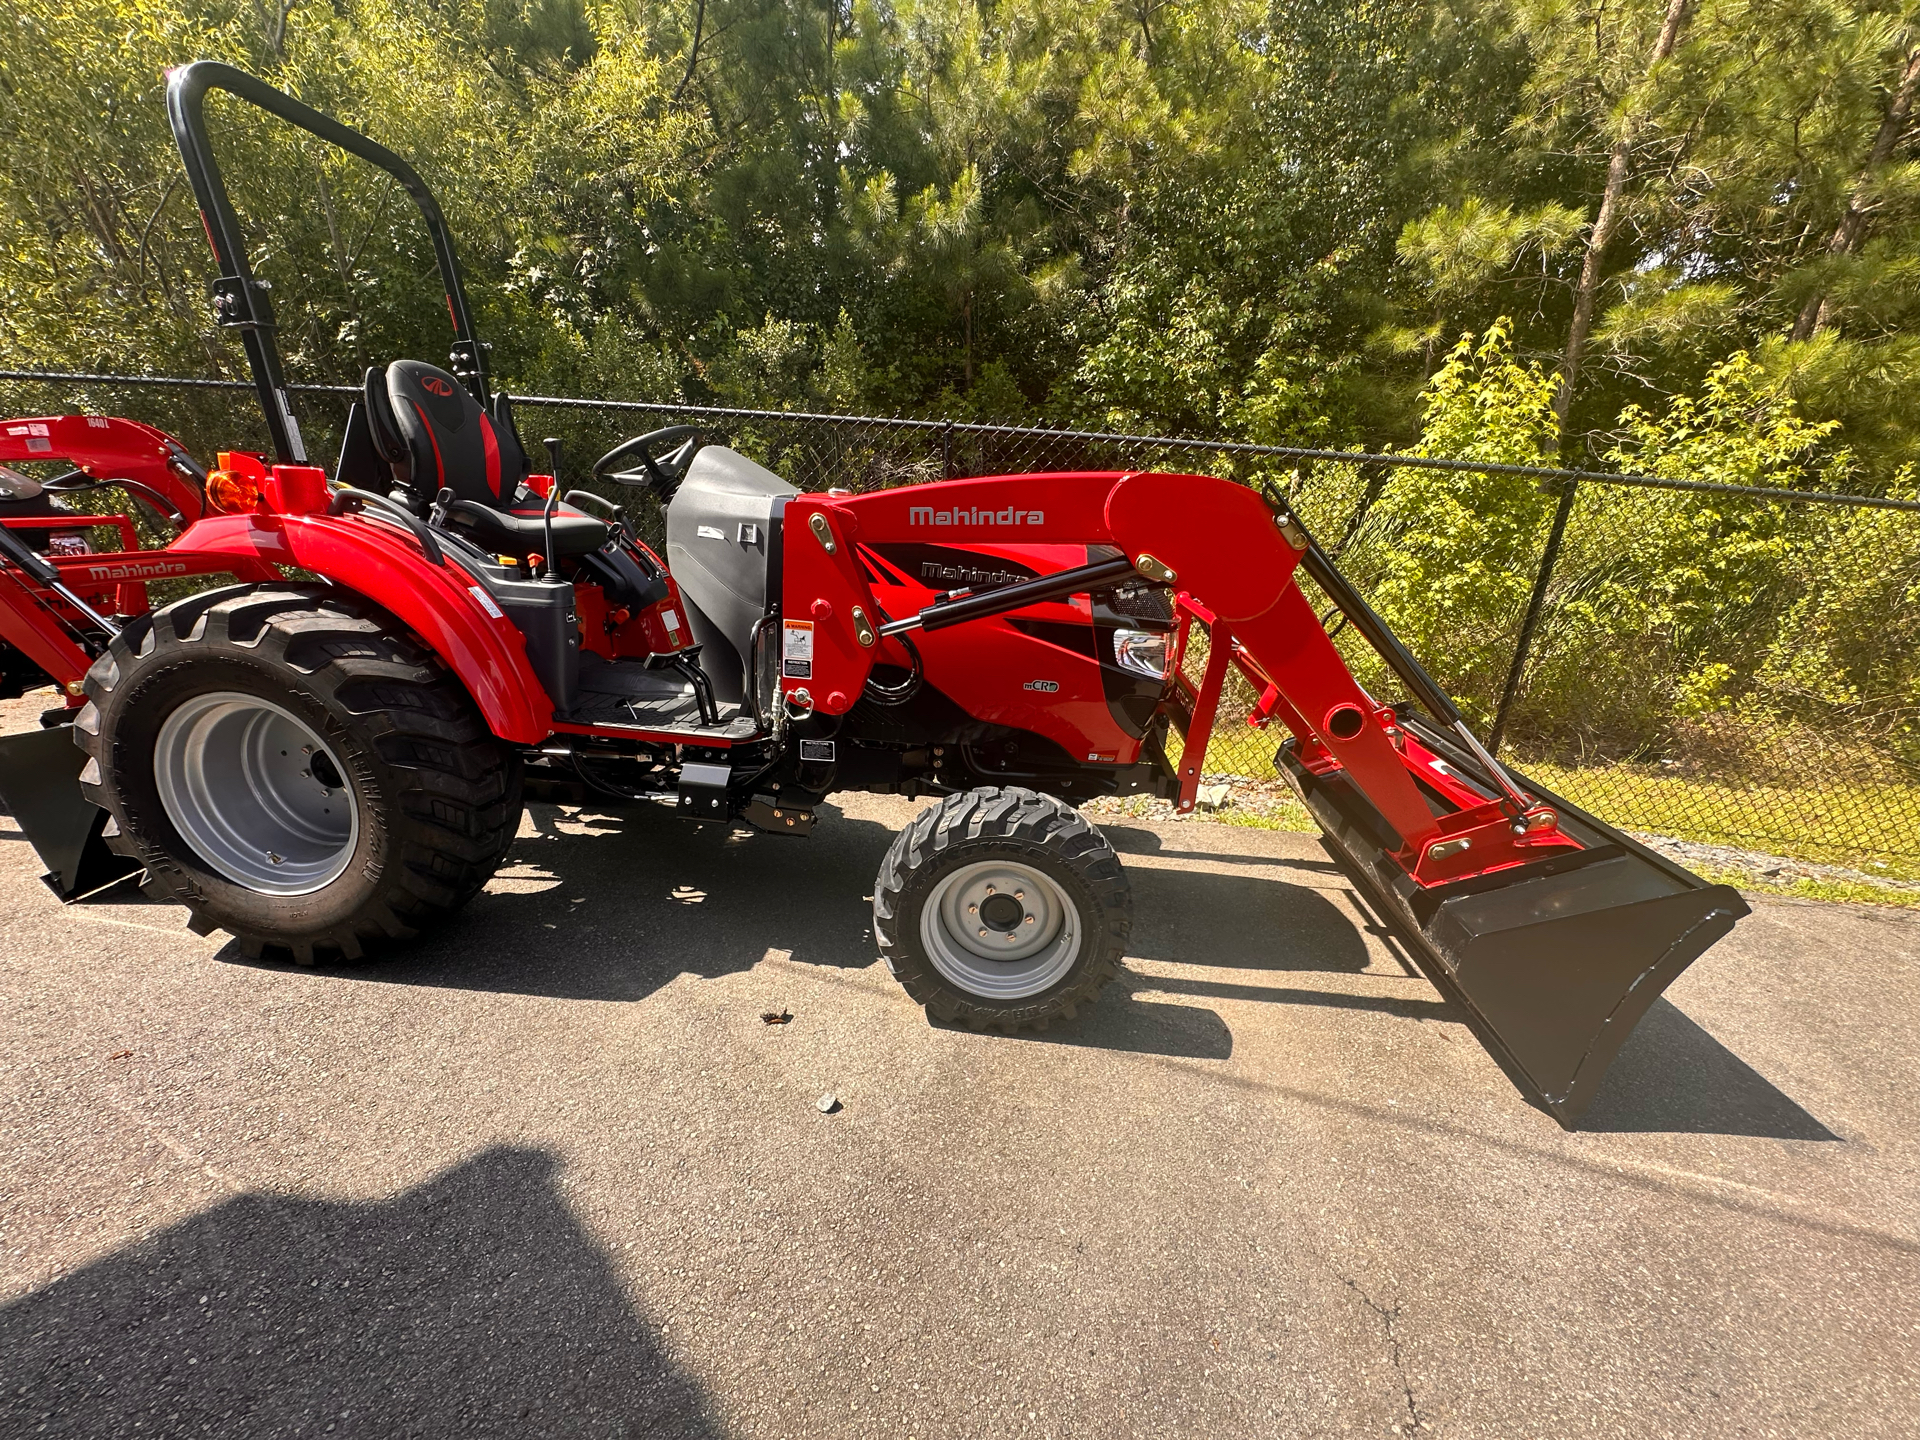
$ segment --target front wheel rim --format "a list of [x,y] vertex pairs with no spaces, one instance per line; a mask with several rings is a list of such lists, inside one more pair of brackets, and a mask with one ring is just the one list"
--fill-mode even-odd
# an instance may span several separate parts
[[1084,927],[1079,911],[1058,881],[1036,867],[1011,859],[990,859],[960,866],[937,882],[920,911],[920,935],[929,960],[943,977],[970,995],[996,1001],[1019,1001],[1039,995],[1057,985],[1071,970],[1082,948]]
[[303,721],[278,704],[243,692],[219,691],[192,697],[175,708],[161,727],[154,751],[154,775],[163,810],[192,851],[224,879],[258,893],[281,896],[309,895],[334,881],[351,863],[359,833],[357,798],[338,755]]

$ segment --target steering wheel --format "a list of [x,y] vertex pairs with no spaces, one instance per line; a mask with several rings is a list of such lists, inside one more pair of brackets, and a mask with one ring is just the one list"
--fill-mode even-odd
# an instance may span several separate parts
[[[609,479],[624,486],[652,488],[662,501],[669,499],[678,487],[700,446],[697,426],[684,424],[670,426],[624,441],[599,459],[591,471],[596,478]],[[668,455],[657,456],[655,450],[678,443],[678,448]],[[615,469],[621,461],[638,458],[639,464]]]

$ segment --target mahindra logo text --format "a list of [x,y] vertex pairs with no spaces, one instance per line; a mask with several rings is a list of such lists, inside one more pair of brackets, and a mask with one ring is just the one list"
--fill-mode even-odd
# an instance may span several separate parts
[[963,585],[976,589],[995,588],[1033,578],[1030,574],[1001,570],[990,571],[968,566],[949,565],[926,561],[920,568],[920,578],[944,586]]
[[107,564],[86,566],[85,571],[88,579],[98,581],[133,581],[187,574],[187,565],[177,562],[154,562],[146,564]]
[[1037,526],[1045,524],[1043,511],[1008,507],[998,511],[974,508],[936,509],[930,506],[910,506],[909,526],[925,525],[937,526],[972,525],[1015,526],[1023,525]]

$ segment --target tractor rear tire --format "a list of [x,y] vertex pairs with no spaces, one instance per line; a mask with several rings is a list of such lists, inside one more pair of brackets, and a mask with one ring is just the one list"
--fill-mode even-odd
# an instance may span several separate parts
[[1013,1032],[1073,1016],[1117,973],[1132,926],[1131,893],[1125,873],[1109,843],[1091,823],[1056,797],[1018,787],[987,787],[956,795],[924,810],[895,840],[880,869],[873,894],[875,938],[896,979],[934,1020]]
[[88,757],[80,776],[87,798],[110,813],[109,844],[145,867],[148,895],[187,906],[196,933],[227,929],[252,956],[283,952],[301,964],[361,959],[371,943],[409,938],[449,916],[482,889],[514,840],[521,811],[521,762],[516,750],[492,737],[464,687],[390,615],[342,590],[266,585],[229,588],[190,597],[127,626],[90,670],[74,736]]

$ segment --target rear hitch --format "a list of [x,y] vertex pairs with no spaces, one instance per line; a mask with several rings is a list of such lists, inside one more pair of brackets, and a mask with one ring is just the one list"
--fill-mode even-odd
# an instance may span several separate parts
[[740,816],[756,828],[767,833],[798,836],[808,835],[815,824],[815,812],[811,807],[793,805],[772,794],[754,794]]
[[687,761],[680,766],[676,804],[677,811],[685,818],[698,821],[725,821],[732,818],[728,792],[733,770],[729,764]]
[[87,897],[143,871],[139,862],[112,852],[104,835],[109,815],[87,800],[79,787],[79,776],[85,757],[74,742],[71,725],[61,724],[42,730],[0,738],[0,796],[49,871],[42,879],[64,904]]

